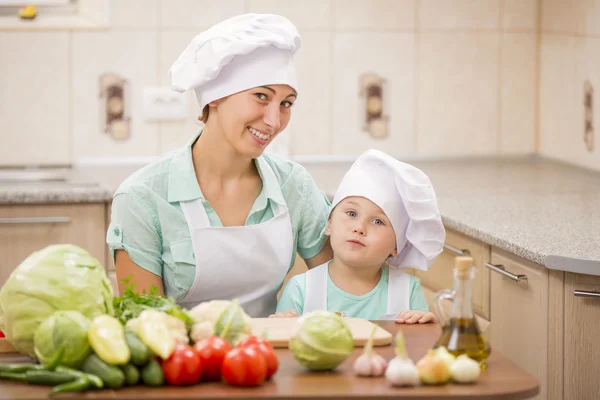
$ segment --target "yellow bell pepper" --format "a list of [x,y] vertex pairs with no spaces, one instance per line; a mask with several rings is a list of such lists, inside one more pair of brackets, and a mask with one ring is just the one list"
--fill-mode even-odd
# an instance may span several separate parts
[[167,320],[168,315],[162,312],[154,310],[144,310],[139,316],[139,321],[137,321],[137,333],[142,341],[157,355],[163,359],[169,359],[175,348],[175,338],[170,331]]
[[101,315],[94,319],[88,331],[88,337],[90,345],[96,354],[106,363],[112,365],[124,365],[128,363],[131,355],[125,339],[124,328],[122,324],[114,317],[107,315]]

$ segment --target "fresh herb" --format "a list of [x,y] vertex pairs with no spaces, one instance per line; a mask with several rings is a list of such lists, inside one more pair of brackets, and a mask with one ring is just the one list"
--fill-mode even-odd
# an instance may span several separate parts
[[152,309],[164,312],[185,322],[188,330],[190,329],[194,322],[188,311],[177,304],[174,298],[165,296],[158,295],[158,288],[152,284],[148,293],[144,290],[141,294],[135,291],[136,284],[131,281],[131,275],[121,281],[127,285],[123,295],[119,297],[115,297],[113,301],[115,315],[123,325],[129,320],[136,318],[145,310]]

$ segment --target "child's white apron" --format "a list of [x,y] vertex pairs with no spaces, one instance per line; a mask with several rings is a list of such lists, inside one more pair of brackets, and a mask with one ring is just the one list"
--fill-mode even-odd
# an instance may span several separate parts
[[[410,275],[397,268],[388,268],[388,286],[387,309],[386,314],[378,319],[394,319],[399,312],[410,309]],[[305,275],[306,279],[306,287],[304,299],[303,314],[311,311],[320,310],[327,310],[328,262],[309,270]],[[337,311],[343,312],[343,310],[330,310]]]

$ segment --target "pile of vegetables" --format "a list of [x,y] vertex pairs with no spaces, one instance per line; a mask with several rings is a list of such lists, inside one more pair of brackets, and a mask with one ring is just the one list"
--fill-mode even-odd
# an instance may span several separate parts
[[[201,382],[219,381],[236,386],[257,386],[271,378],[279,369],[279,362],[271,344],[265,338],[254,335],[251,328],[251,318],[245,313],[237,299],[232,301],[218,300],[204,302],[189,310],[182,308],[171,298],[158,295],[155,287],[148,293],[136,293],[135,284],[127,280],[127,288],[122,296],[115,297],[103,266],[83,249],[72,245],[53,245],[32,254],[16,268],[0,291],[0,329],[19,352],[39,361],[35,363],[0,365],[0,379],[15,380],[31,384],[53,386],[50,394],[104,388],[116,389],[139,384],[150,386],[175,385],[192,385]],[[425,384],[442,384],[452,380],[459,383],[475,382],[481,373],[479,364],[464,354],[456,358],[443,347],[430,350],[416,365],[406,354],[402,332],[398,331],[396,338],[396,357],[388,362],[373,350],[374,329],[363,353],[354,363],[355,374],[362,376],[384,376],[394,386]],[[355,347],[352,334],[344,319],[336,313],[316,310],[299,317],[288,348],[301,365],[313,371],[328,371],[336,368],[349,357]]]
[[239,301],[208,301],[188,310],[181,307],[171,298],[158,295],[155,287],[148,293],[135,293],[135,283],[126,280],[127,288],[122,296],[115,297],[103,266],[85,250],[73,245],[53,245],[32,254],[16,268],[0,291],[0,329],[19,352],[34,359],[37,363],[0,365],[0,379],[16,380],[31,384],[54,386],[50,394],[101,388],[115,389],[138,384],[150,386],[195,384],[204,381],[221,381],[233,385],[249,386],[260,385],[278,370],[278,360],[272,347],[266,340],[252,335],[249,316],[241,308]]

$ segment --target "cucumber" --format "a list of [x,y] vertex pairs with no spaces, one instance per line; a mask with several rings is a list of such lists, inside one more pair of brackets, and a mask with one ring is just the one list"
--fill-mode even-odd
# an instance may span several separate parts
[[82,367],[83,371],[89,374],[95,375],[103,381],[106,387],[113,389],[118,389],[124,386],[125,380],[125,374],[117,367],[106,363],[100,359],[98,355],[92,352],[86,359]]
[[136,333],[126,328],[125,333],[125,339],[128,346],[130,350],[131,356],[131,363],[137,366],[143,366],[149,361],[150,357],[150,353],[149,349],[141,340]]
[[125,381],[127,386],[132,386],[137,384],[140,378],[140,374],[137,368],[137,367],[130,363],[130,364],[125,365],[120,367],[123,372],[125,376]]
[[156,359],[152,359],[147,365],[142,368],[141,373],[141,378],[143,383],[148,386],[162,386],[164,383],[164,375],[160,363]]

